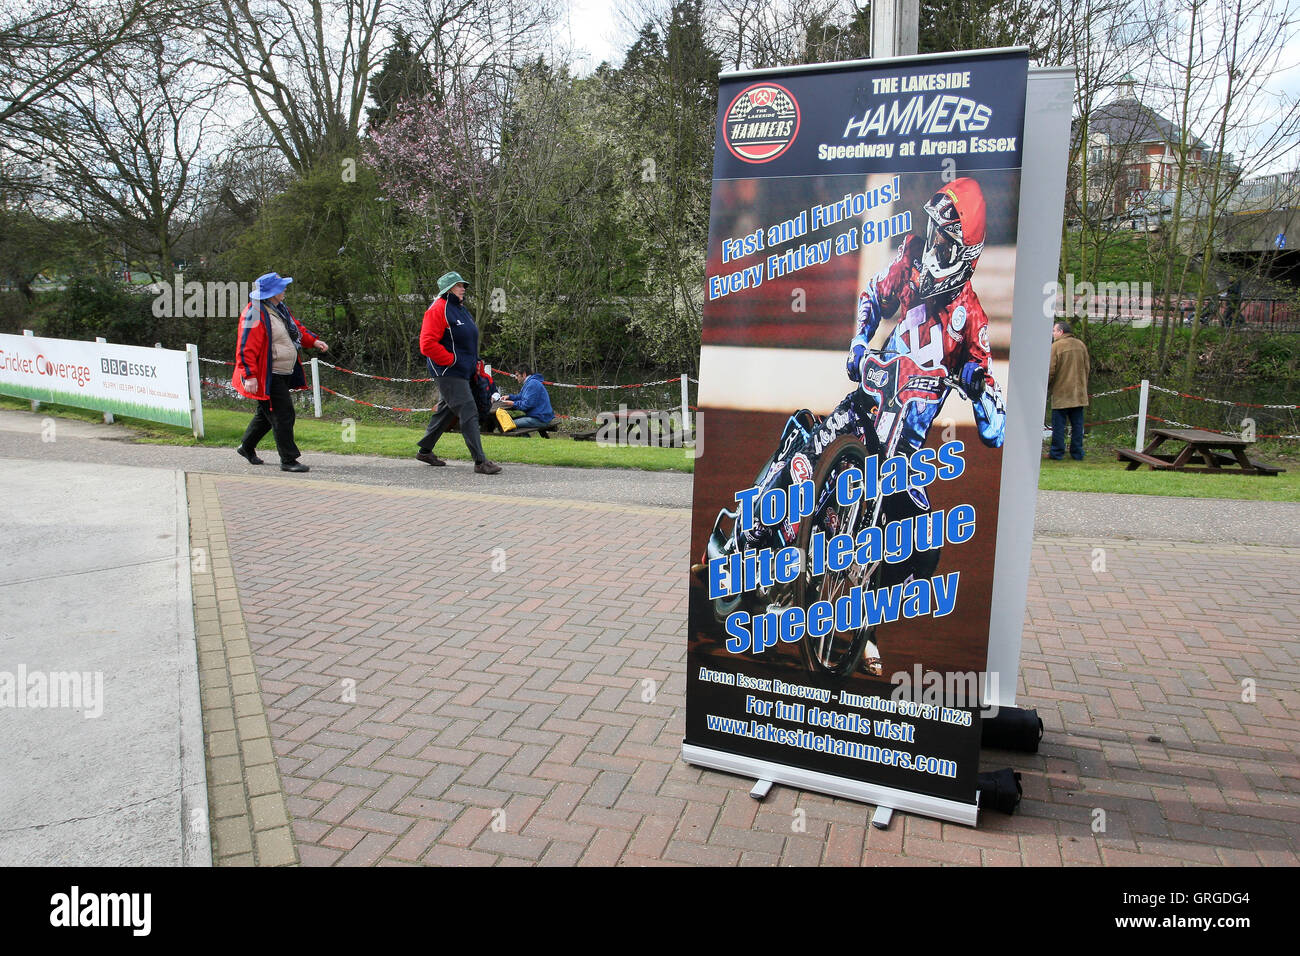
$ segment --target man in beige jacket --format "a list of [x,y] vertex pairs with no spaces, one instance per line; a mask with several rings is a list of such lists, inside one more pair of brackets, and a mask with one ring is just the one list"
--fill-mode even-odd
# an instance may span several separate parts
[[1088,391],[1089,357],[1086,345],[1072,334],[1071,326],[1065,320],[1059,320],[1054,324],[1050,360],[1048,387],[1052,411],[1052,436],[1049,457],[1054,460],[1063,460],[1065,451],[1064,433],[1067,419],[1071,430],[1070,453],[1074,460],[1084,459],[1083,438],[1083,425],[1084,411],[1089,401]]

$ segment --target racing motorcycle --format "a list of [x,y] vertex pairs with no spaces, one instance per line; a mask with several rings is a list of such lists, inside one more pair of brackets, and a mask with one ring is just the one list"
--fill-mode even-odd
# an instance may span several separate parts
[[[807,550],[814,534],[856,536],[864,529],[929,509],[922,490],[904,491],[870,498],[860,494],[852,504],[840,505],[836,495],[837,478],[849,468],[865,474],[867,459],[874,455],[881,461],[898,453],[909,408],[918,403],[934,406],[935,415],[951,389],[968,400],[976,400],[984,385],[982,372],[976,380],[974,397],[968,396],[958,376],[946,374],[944,368],[922,368],[907,354],[876,350],[867,352],[862,363],[861,386],[830,416],[822,417],[801,408],[786,421],[777,449],[759,470],[753,486],[763,485],[775,467],[782,469],[772,487],[788,487],[793,480],[813,480],[813,511],[797,522],[786,521],[771,528],[773,550],[794,545],[799,549],[799,574],[793,581],[711,600],[713,614],[720,623],[739,609],[757,613],[796,605],[807,611],[816,601],[834,602],[859,586],[864,592],[889,583],[890,575],[903,579],[909,574],[908,564],[887,565],[883,560],[864,565],[853,562],[843,570],[812,574]],[[883,674],[874,636],[875,627],[866,623],[849,630],[832,629],[820,638],[805,634],[799,643],[804,662],[810,672],[841,678],[852,675],[868,649],[867,673],[877,677]],[[699,569],[707,568],[709,561],[738,551],[737,512],[724,508],[718,513]],[[797,448],[821,451],[817,464],[808,475],[808,459]],[[825,442],[827,437],[849,425],[849,416],[856,416],[860,425]],[[937,565],[938,551],[930,551],[925,559]]]

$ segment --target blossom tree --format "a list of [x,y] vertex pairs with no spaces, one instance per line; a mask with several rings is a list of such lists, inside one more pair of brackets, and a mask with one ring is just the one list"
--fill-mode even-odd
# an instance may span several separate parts
[[487,194],[493,165],[487,97],[471,87],[463,87],[453,96],[432,95],[398,103],[384,123],[372,129],[367,147],[367,160],[374,169],[385,199],[392,204],[393,221],[400,234],[401,246],[411,255],[417,286],[424,277],[420,265],[432,252],[438,262],[469,262],[473,257],[470,227]]

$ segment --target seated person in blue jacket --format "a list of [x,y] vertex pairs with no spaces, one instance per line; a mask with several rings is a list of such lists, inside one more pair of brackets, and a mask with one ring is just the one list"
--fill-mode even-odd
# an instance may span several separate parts
[[522,413],[522,417],[515,418],[515,425],[520,428],[541,427],[551,424],[555,417],[541,374],[525,368],[524,373],[525,378],[519,393],[507,396],[501,401],[502,406]]

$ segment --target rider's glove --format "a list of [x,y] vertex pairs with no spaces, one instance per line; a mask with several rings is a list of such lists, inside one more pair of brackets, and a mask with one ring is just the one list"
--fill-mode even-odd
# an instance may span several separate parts
[[860,382],[861,374],[860,367],[866,351],[865,346],[858,344],[852,348],[846,364],[846,372],[851,381],[855,382]]
[[984,391],[985,369],[980,362],[972,360],[967,362],[962,369],[960,377],[963,390],[973,402],[979,401]]

